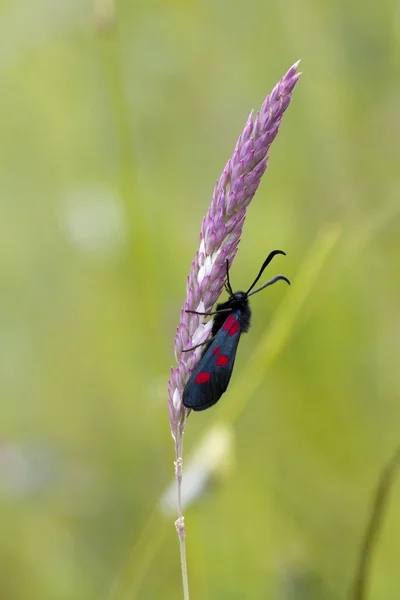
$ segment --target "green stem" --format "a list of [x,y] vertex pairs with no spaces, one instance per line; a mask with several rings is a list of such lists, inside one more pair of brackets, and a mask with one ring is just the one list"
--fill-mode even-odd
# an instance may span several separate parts
[[189,592],[187,568],[186,553],[186,541],[184,519],[182,505],[182,473],[183,461],[182,457],[183,443],[183,438],[184,422],[183,425],[177,427],[176,442],[176,454],[175,471],[177,483],[177,504],[178,518],[175,523],[175,524],[179,539],[181,564],[182,579],[184,600],[189,600]]

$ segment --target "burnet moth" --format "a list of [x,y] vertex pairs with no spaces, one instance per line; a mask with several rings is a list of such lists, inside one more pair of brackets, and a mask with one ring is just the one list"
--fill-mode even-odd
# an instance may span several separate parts
[[[229,278],[229,264],[227,260],[227,281],[225,288],[229,294],[229,298],[226,302],[218,304],[215,311],[206,313],[200,313],[196,311],[186,311],[192,313],[215,317],[214,318],[210,339],[204,343],[205,347],[198,365],[187,382],[183,394],[183,405],[195,411],[201,411],[213,406],[227,389],[232,373],[238,345],[241,334],[249,330],[251,322],[251,311],[248,298],[278,281],[283,280],[290,284],[289,279],[283,275],[277,275],[257,289],[251,292],[267,266],[276,254],[286,254],[280,250],[274,250],[268,255],[255,279],[247,292],[240,291],[233,293]],[[196,346],[183,351],[187,352],[196,348]]]

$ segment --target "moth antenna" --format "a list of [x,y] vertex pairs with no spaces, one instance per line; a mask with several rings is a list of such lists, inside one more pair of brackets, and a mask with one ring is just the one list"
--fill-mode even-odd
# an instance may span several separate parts
[[232,296],[234,295],[233,292],[230,282],[229,275],[229,262],[227,258],[226,260],[226,271],[227,279],[226,288],[229,294]]
[[265,260],[257,276],[248,290],[247,289],[246,295],[253,295],[248,293],[253,289],[253,288],[260,278],[263,272],[268,265],[274,257],[275,255],[279,254],[286,255],[285,251],[279,250],[275,250],[271,252],[270,253]]
[[273,278],[249,294],[246,295],[249,297],[259,292],[263,289],[275,283],[280,280],[284,281],[290,285],[291,283],[289,279],[286,276],[282,275],[278,275]]

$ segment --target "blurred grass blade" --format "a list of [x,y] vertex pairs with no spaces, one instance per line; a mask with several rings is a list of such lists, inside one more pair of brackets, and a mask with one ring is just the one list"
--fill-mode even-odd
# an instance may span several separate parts
[[375,493],[372,508],[360,549],[359,561],[356,571],[353,590],[351,590],[350,597],[354,600],[366,600],[368,577],[371,570],[371,561],[373,557],[373,551],[377,544],[383,525],[383,521],[388,501],[388,497],[400,464],[400,448],[397,448],[395,452],[381,472]]
[[156,506],[152,513],[143,530],[141,535],[132,549],[120,573],[116,577],[107,600],[132,600],[137,597],[138,592],[146,575],[166,536],[167,532],[173,530],[169,521],[161,516],[158,506]]

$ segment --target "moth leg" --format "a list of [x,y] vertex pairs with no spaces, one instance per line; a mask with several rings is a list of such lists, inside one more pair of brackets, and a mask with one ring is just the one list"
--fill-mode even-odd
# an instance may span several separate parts
[[224,312],[232,312],[232,309],[230,308],[226,309],[222,309],[217,311],[207,312],[200,312],[192,310],[185,310],[186,313],[188,313],[206,316],[210,316]]
[[209,339],[188,349],[182,350],[182,352],[188,352],[205,345],[207,344],[211,344],[214,340],[216,336],[213,337]]

